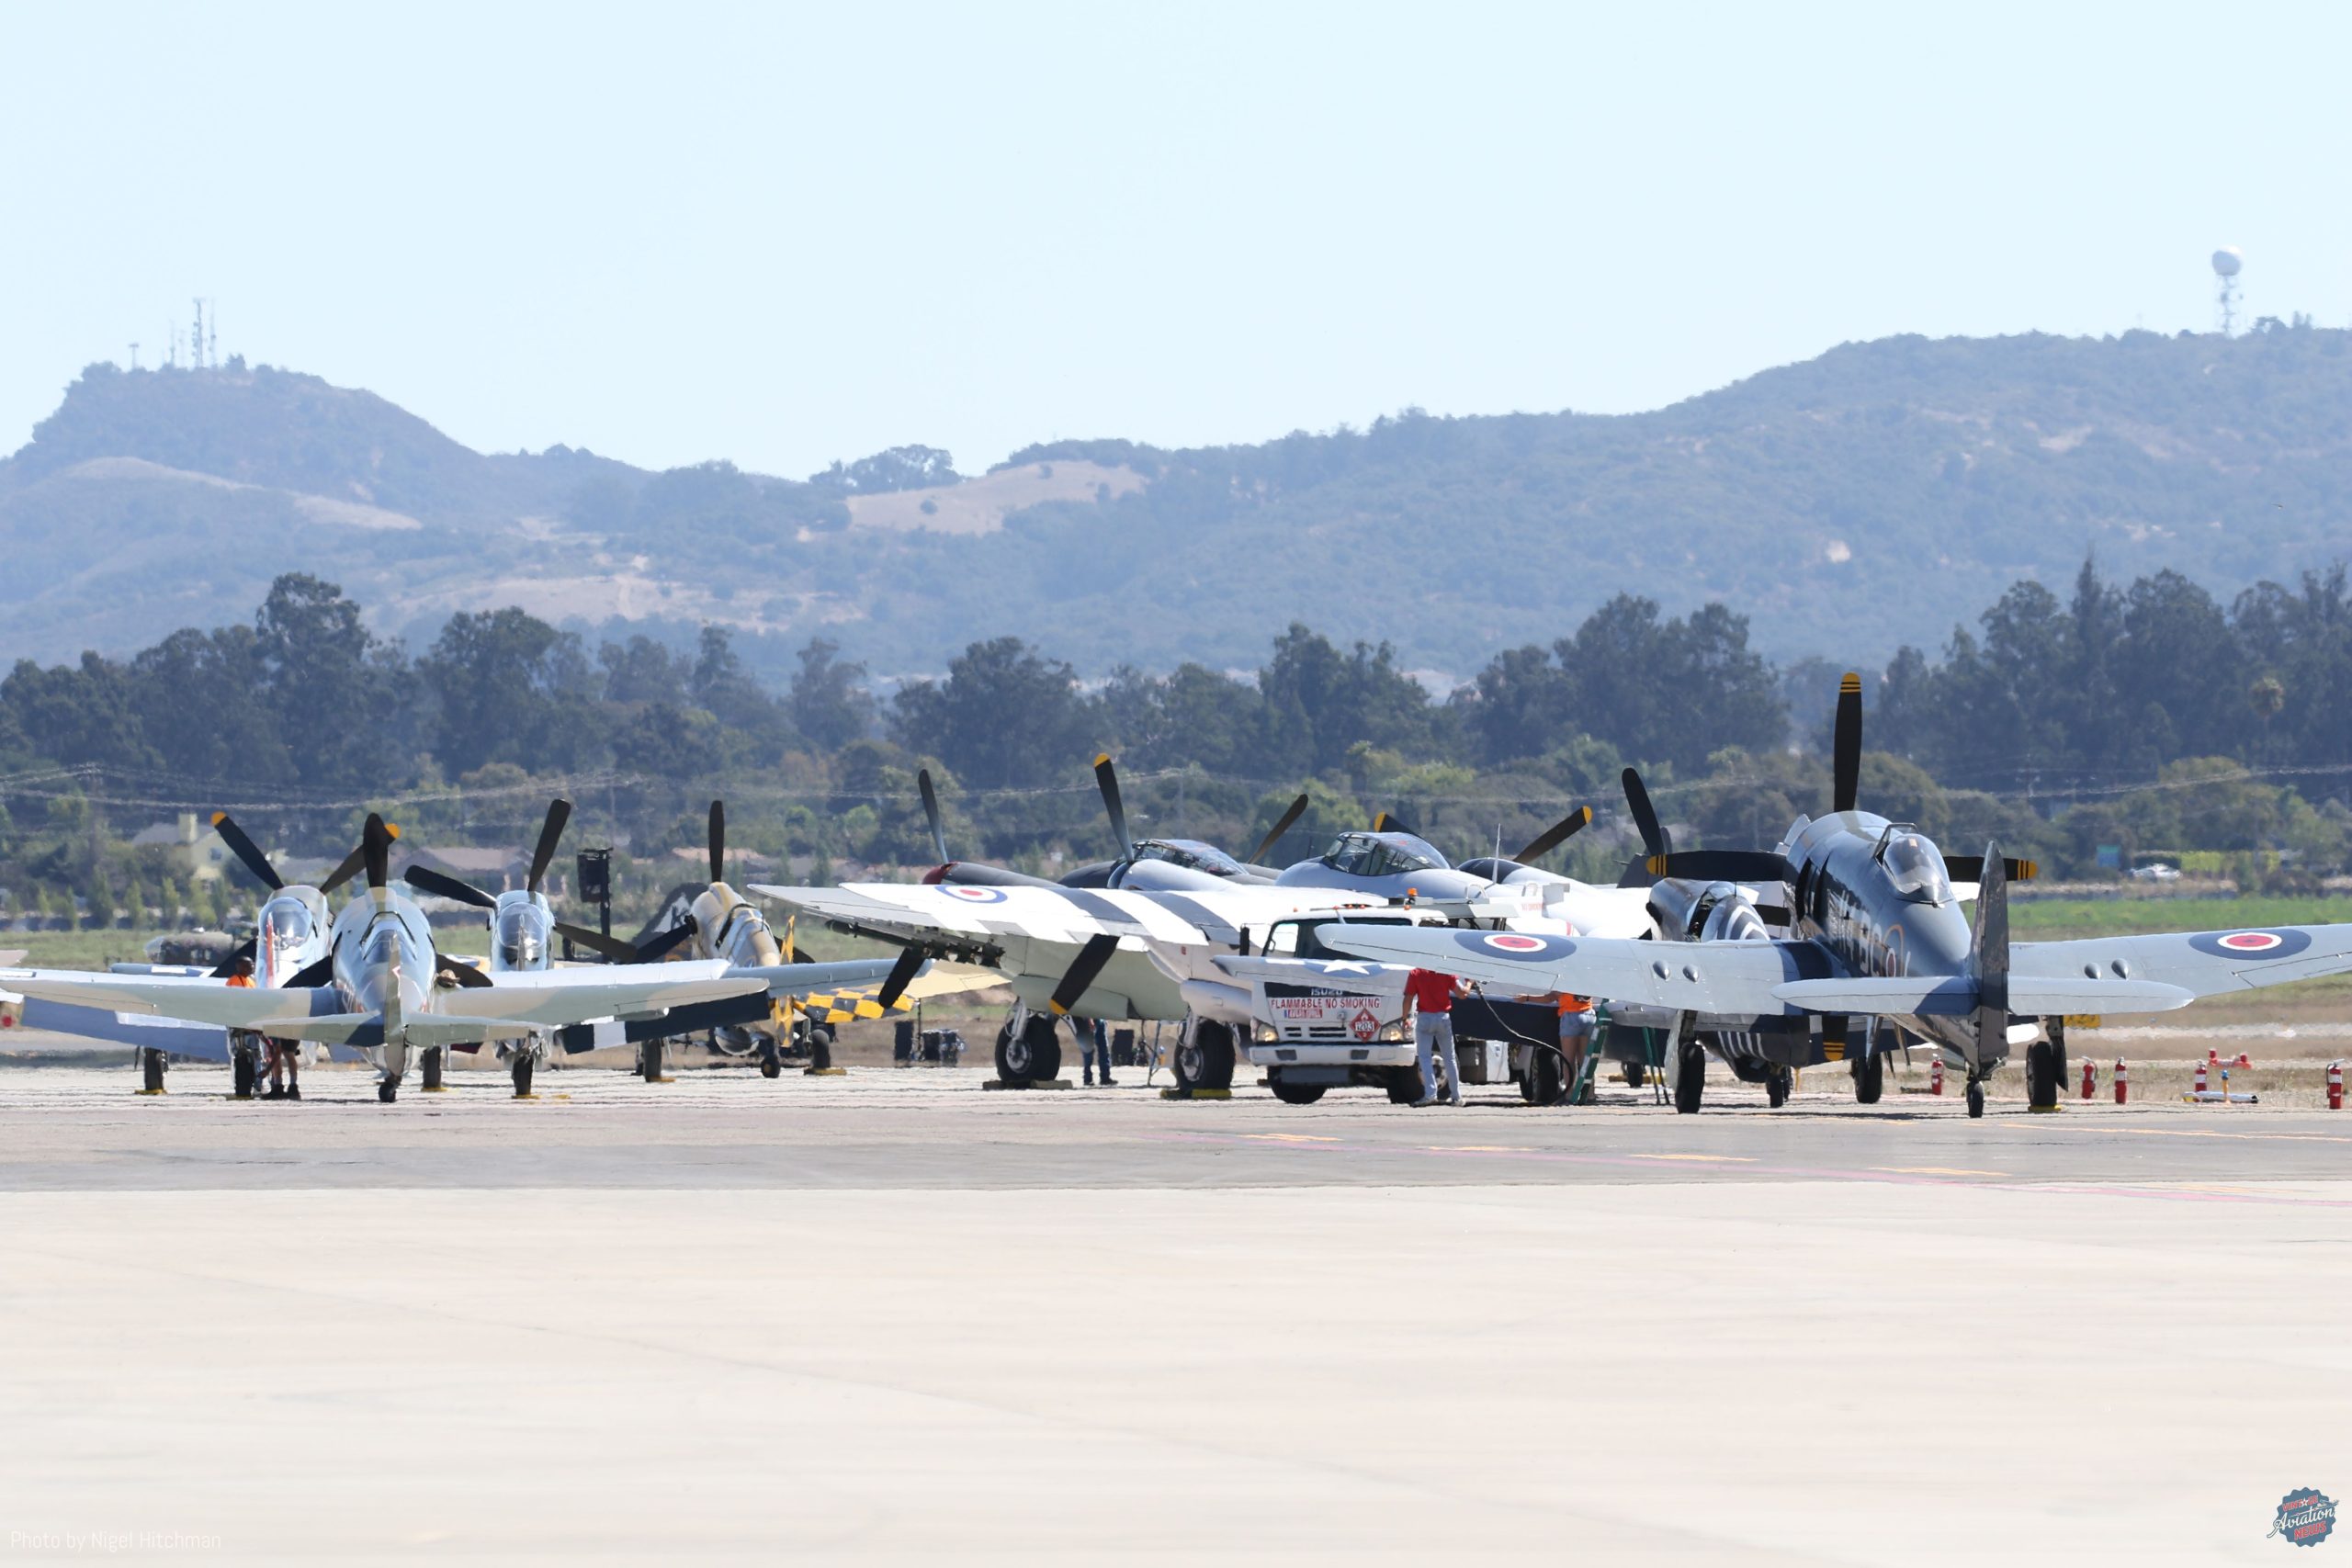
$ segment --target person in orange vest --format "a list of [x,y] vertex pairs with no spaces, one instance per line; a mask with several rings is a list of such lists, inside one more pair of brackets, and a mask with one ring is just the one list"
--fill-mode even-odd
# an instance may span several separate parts
[[[1558,1041],[1564,1062],[1565,1081],[1570,1091],[1572,1104],[1578,1101],[1574,1095],[1587,1055],[1592,1047],[1595,1027],[1595,1015],[1589,997],[1559,991],[1555,997],[1557,1011]],[[1589,1096],[1580,1102],[1589,1103]]]
[[[263,1036],[262,1043],[272,1087],[262,1098],[273,1100],[300,1099],[298,1063],[293,1059],[295,1048],[292,1043]],[[250,987],[256,986],[254,964],[250,957],[239,957],[225,983],[231,987]],[[289,1088],[285,1080],[289,1074],[295,1075],[295,1080]]]

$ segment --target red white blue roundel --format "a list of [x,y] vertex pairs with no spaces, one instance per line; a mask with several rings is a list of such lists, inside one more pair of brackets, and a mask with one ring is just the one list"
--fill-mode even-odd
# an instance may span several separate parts
[[974,903],[996,903],[1005,901],[1006,896],[1002,890],[993,887],[958,884],[949,886],[944,889],[950,895]]
[[1482,957],[1495,957],[1523,962],[1538,962],[1558,957],[1573,950],[1573,943],[1564,938],[1515,931],[1464,931],[1454,933],[1457,943],[1466,951]]
[[2308,931],[2290,928],[2198,934],[2189,938],[2189,946],[2198,951],[2231,960],[2252,958],[2267,960],[2288,957],[2302,952],[2312,942]]

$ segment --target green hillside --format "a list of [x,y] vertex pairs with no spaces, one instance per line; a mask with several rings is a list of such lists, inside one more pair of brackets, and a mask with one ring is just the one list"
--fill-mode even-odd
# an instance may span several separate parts
[[2064,585],[2088,553],[2117,580],[2174,567],[2222,594],[2337,559],[2352,529],[2352,333],[2290,325],[2240,336],[1896,340],[1849,345],[1657,412],[1616,417],[1559,413],[1442,419],[1409,412],[1353,429],[1229,447],[1168,452],[1109,438],[1029,448],[1002,468],[1095,462],[1126,484],[1012,511],[992,528],[958,504],[959,532],[905,525],[950,489],[909,490],[886,526],[858,518],[857,493],[928,483],[948,470],[946,454],[908,447],[798,483],[710,464],[658,476],[561,446],[537,456],[478,455],[381,399],[282,370],[88,371],[0,474],[0,528],[16,589],[0,659],[138,648],[157,626],[239,613],[283,570],[314,570],[341,581],[395,634],[427,636],[450,611],[518,603],[548,620],[605,631],[628,621],[676,636],[708,619],[733,626],[758,664],[820,632],[883,674],[935,671],[973,639],[1014,632],[1098,674],[1120,663],[1251,667],[1280,626],[1300,617],[1339,637],[1393,641],[1402,664],[1465,678],[1498,649],[1560,637],[1615,592],[1640,592],[1678,614],[1717,597],[1749,614],[1762,652],[1877,662],[1906,640],[1933,648],[2020,575]]

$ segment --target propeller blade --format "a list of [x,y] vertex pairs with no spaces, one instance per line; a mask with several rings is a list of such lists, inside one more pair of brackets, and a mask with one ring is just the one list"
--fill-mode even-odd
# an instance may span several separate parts
[[216,832],[244,866],[266,887],[273,891],[282,890],[285,885],[279,874],[254,842],[224,810],[213,814],[209,821]]
[[257,957],[257,939],[249,938],[230,951],[209,977],[226,978],[232,975],[240,960],[252,960]]
[[422,892],[487,909],[495,908],[497,901],[493,896],[467,883],[424,866],[412,864],[403,874],[403,880]]
[[318,886],[321,894],[330,894],[348,881],[361,870],[365,857],[364,848],[355,848]]
[[1580,807],[1524,846],[1512,858],[1523,863],[1530,863],[1544,855],[1590,823],[1594,815],[1590,807]]
[[1782,856],[1770,852],[1699,850],[1648,857],[1645,868],[1651,875],[1706,882],[1721,881],[1776,884],[1785,881],[1790,874],[1788,863]]
[[1833,809],[1841,813],[1856,809],[1862,741],[1862,694],[1859,673],[1849,671],[1841,679],[1835,716],[1833,740]]
[[1095,759],[1094,773],[1113,829],[1118,842],[1120,859],[1132,858],[1134,841],[1129,833],[1114,765],[1109,753],[1101,753]]
[[637,962],[654,963],[697,932],[699,927],[692,917],[688,916],[675,925],[648,940],[645,943],[633,950]]
[[938,857],[938,863],[944,865],[952,862],[944,835],[943,818],[934,786],[929,772],[926,768],[919,770],[917,781],[922,807]]
[[546,871],[553,859],[557,847],[572,809],[571,802],[561,798],[551,800],[530,865],[526,882],[526,891],[537,893]]
[[1304,814],[1309,806],[1309,796],[1302,792],[1288,807],[1249,856],[1245,857],[1245,863],[1258,864],[1263,856],[1271,852],[1277,842]]
[[643,952],[625,940],[607,936],[596,931],[560,921],[555,923],[553,930],[577,945],[596,953],[615,963],[627,964],[645,961]]
[[1637,771],[1630,766],[1623,770],[1621,781],[1629,809],[1647,853],[1654,856],[1671,853],[1671,840],[1662,826]]
[[386,888],[389,879],[389,852],[397,833],[379,815],[370,812],[363,825],[362,852],[368,885],[371,890],[380,892]]
[[1418,835],[1410,826],[1392,813],[1383,810],[1375,816],[1372,829],[1376,832],[1393,832]]
[[710,882],[724,883],[725,818],[723,802],[715,798],[709,807],[708,826],[708,840],[710,862]]
[[902,950],[875,998],[875,1002],[887,1012],[896,1005],[908,987],[928,961],[928,955],[920,948],[910,946]]
[[285,988],[314,988],[329,985],[334,979],[334,957],[330,954],[317,960],[284,982]]
[[1118,938],[1107,933],[1099,933],[1088,939],[1049,1000],[1049,1007],[1056,1017],[1068,1016],[1071,1009],[1094,981],[1118,947]]
[[436,954],[435,979],[446,977],[450,984],[458,988],[492,988],[495,985],[493,978],[471,963]]

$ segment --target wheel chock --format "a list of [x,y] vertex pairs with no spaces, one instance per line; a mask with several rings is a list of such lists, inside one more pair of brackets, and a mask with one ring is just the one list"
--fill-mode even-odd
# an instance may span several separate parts
[[985,1080],[981,1086],[984,1090],[1069,1089],[1072,1087],[1069,1080],[1060,1078],[1046,1080],[1007,1081],[997,1079]]
[[1168,1100],[1228,1100],[1233,1097],[1231,1089],[1180,1088],[1167,1088],[1160,1090],[1160,1099]]
[[152,1089],[143,1088],[133,1092],[137,1095],[144,1097],[153,1096],[164,1096],[168,1091],[160,1088]]
[[514,1095],[512,1099],[517,1101],[537,1101],[541,1098],[538,1094],[534,1093]]
[[2049,1105],[2029,1105],[2029,1112],[2033,1113],[2057,1113],[2064,1108],[2060,1104],[2051,1104]]
[[810,1066],[803,1070],[803,1076],[813,1077],[848,1077],[848,1071],[845,1067],[834,1066]]
[[444,1085],[424,1086],[419,1092],[436,1094],[449,1092],[447,1086]]

